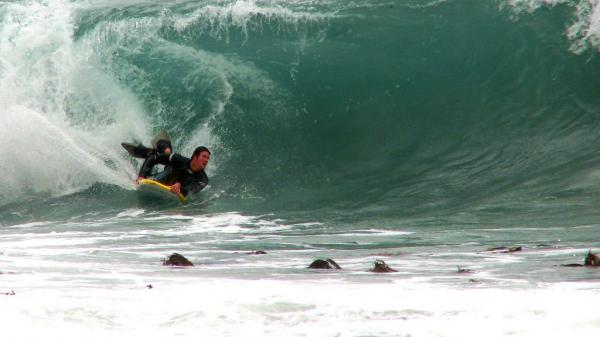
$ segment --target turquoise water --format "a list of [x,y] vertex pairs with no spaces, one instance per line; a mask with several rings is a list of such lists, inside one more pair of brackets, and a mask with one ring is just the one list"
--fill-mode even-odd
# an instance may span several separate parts
[[[593,0],[463,0],[251,1],[0,1],[0,169],[6,178],[0,188],[0,292],[16,292],[0,298],[0,322],[5,326],[26,326],[23,336],[54,328],[68,335],[191,335],[201,331],[210,336],[506,336],[596,336],[600,328],[591,306],[598,300],[598,271],[593,268],[564,268],[559,264],[582,263],[587,251],[598,247],[599,179],[600,76],[600,4]],[[140,163],[128,157],[119,142],[139,141],[147,144],[162,127],[169,131],[176,151],[188,156],[198,144],[211,148],[210,186],[183,207],[141,201],[132,186]],[[175,251],[197,263],[193,269],[164,268],[159,261]],[[338,272],[316,272],[304,268],[315,258],[334,258],[344,269]],[[382,275],[367,272],[378,257],[399,271]],[[487,251],[495,246],[523,246],[523,251],[509,254]],[[252,250],[267,250],[267,255],[246,255]],[[457,273],[458,266],[474,270],[469,274]]]

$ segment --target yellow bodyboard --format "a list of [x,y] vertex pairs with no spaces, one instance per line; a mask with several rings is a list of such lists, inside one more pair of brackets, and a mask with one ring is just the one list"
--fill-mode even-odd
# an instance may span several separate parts
[[151,193],[151,194],[158,195],[165,198],[173,198],[173,199],[177,198],[182,203],[186,203],[187,201],[186,197],[179,193],[176,194],[170,191],[170,187],[151,179],[142,179],[138,181],[137,186],[138,190]]

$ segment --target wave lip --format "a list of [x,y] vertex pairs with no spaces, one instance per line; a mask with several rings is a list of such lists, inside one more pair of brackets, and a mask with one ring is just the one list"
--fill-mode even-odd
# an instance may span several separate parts
[[600,50],[600,2],[592,0],[578,0],[574,1],[564,0],[506,0],[505,4],[509,5],[519,16],[523,13],[533,14],[543,8],[550,8],[563,6],[567,6],[570,8],[574,8],[573,12],[573,18],[569,24],[565,32],[565,36],[571,41],[570,47],[570,51],[577,54],[581,54],[590,48],[595,48]]
[[215,38],[221,38],[225,37],[227,41],[231,27],[240,30],[247,39],[250,31],[263,31],[266,27],[278,31],[293,31],[298,32],[300,28],[308,25],[326,22],[336,14],[331,13],[296,11],[292,9],[269,3],[265,6],[261,6],[255,1],[237,1],[225,6],[220,6],[208,5],[195,10],[192,14],[174,20],[173,26],[179,33],[191,28],[198,29],[203,32],[207,32]]

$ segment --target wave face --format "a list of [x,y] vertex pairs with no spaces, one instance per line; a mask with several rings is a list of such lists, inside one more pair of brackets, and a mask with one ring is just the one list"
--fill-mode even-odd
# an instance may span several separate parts
[[200,143],[212,148],[211,189],[203,192],[224,203],[279,210],[315,210],[366,217],[472,213],[479,216],[516,217],[522,214],[544,218],[590,214],[598,197],[598,127],[600,123],[600,58],[600,4],[594,0],[566,1],[554,0],[442,1],[318,0],[177,1],[166,4],[141,1],[44,1],[0,2],[0,131],[4,146],[0,147],[0,170],[7,178],[0,189],[1,204],[64,196],[101,183],[128,188],[136,169],[120,148],[119,142],[137,140],[147,143],[160,128],[168,129],[177,151],[188,154]]

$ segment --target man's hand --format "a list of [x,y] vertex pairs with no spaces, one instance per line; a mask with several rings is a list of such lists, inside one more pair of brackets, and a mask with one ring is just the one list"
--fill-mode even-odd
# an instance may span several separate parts
[[135,182],[138,186],[139,185],[140,181],[146,178],[142,176],[140,176],[138,177],[137,178]]
[[174,184],[170,187],[170,190],[171,192],[176,194],[181,193],[181,184],[178,182]]

